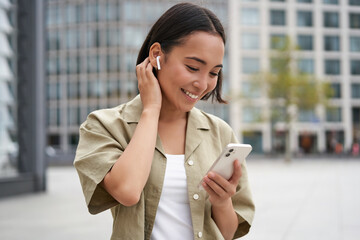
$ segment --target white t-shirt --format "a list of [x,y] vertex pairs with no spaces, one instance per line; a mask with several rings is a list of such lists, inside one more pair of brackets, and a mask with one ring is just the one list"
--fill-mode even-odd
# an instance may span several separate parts
[[181,240],[194,239],[192,223],[187,188],[186,175],[184,163],[185,155],[170,155],[166,154],[167,162],[163,186],[159,204],[151,237],[152,240],[166,240],[170,239],[174,240],[178,239]]

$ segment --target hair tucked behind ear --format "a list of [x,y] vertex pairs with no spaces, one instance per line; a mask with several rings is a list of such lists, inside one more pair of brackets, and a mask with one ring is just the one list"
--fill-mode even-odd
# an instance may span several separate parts
[[[194,32],[201,31],[220,36],[225,44],[226,41],[224,29],[220,21],[213,12],[207,9],[191,3],[181,3],[175,5],[166,11],[157,21],[152,27],[147,36],[139,52],[137,60],[137,65],[144,61],[148,57],[150,48],[155,42],[159,42],[164,53],[169,53],[173,47],[181,45],[186,37]],[[223,76],[222,75],[222,71],[220,71],[217,84],[214,90],[203,97],[202,100],[206,100],[211,97],[212,101],[215,100],[220,103],[226,103],[226,101],[222,99],[221,92]]]

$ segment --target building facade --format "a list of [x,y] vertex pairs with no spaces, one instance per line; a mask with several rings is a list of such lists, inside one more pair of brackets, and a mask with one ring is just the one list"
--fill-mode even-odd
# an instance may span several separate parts
[[[335,146],[341,146],[342,151],[350,151],[354,142],[359,141],[360,134],[360,4],[357,0],[212,0],[210,1],[192,1],[208,7],[216,13],[225,25],[228,41],[224,63],[225,80],[224,85],[224,94],[240,93],[247,90],[253,74],[270,68],[269,56],[278,47],[272,43],[274,38],[283,39],[287,36],[300,47],[298,66],[301,70],[330,83],[335,92],[328,107],[315,111],[299,112],[291,134],[292,152],[304,151],[302,142],[307,141],[311,143],[306,152],[317,153],[335,152]],[[48,153],[56,158],[72,160],[77,145],[79,126],[90,112],[96,109],[112,107],[127,101],[138,93],[135,72],[135,64],[139,48],[151,25],[167,8],[180,1],[150,0],[109,0],[103,1],[89,0],[59,1],[47,0],[46,4],[47,88],[47,131]],[[257,104],[247,107],[239,101],[234,100],[227,106],[201,103],[197,106],[223,118],[231,124],[241,141],[252,144],[255,152],[263,153],[284,151],[285,141],[285,130],[280,124],[274,133],[270,122],[258,121],[256,116],[268,110],[268,101],[263,93],[257,93]]]
[[[253,75],[261,71],[270,71],[270,54],[277,49],[274,39],[284,39],[288,36],[293,42],[299,46],[297,68],[330,83],[334,91],[334,95],[329,101],[329,106],[323,108],[318,111],[299,111],[291,133],[291,148],[293,152],[330,153],[351,151],[354,142],[358,142],[360,137],[360,0],[231,0],[229,4],[230,28],[230,43],[229,60],[231,65],[230,80],[231,88],[238,92],[246,91]],[[244,142],[251,143],[257,152],[283,152],[285,147],[285,130],[279,125],[273,133],[270,121],[257,121],[256,116],[269,110],[268,100],[264,94],[257,93],[255,104],[249,107],[237,101],[231,106],[231,124]],[[307,150],[303,145],[306,141],[310,144]]]
[[[129,100],[138,94],[137,83],[135,72],[136,61],[138,52],[151,26],[164,11],[179,1],[151,0],[104,0],[100,1],[92,0],[60,0],[56,1],[48,0],[46,4],[47,12],[46,22],[47,38],[47,107],[48,111],[47,122],[47,131],[48,151],[49,155],[53,155],[53,159],[72,161],[78,141],[78,131],[80,125],[91,111],[102,108],[114,107]],[[199,2],[211,9],[222,19],[227,19],[227,1],[223,0]],[[229,120],[228,107],[201,103],[200,107]]]

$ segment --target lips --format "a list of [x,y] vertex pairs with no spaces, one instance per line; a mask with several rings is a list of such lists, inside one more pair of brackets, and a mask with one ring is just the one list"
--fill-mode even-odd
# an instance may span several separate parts
[[197,95],[193,94],[188,91],[184,89],[181,89],[182,91],[183,92],[188,96],[193,99],[197,99],[200,97]]

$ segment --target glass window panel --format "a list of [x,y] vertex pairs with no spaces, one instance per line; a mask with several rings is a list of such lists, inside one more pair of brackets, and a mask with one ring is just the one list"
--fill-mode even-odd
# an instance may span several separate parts
[[299,71],[304,73],[313,74],[314,72],[314,63],[313,59],[300,59],[298,62],[298,67]]
[[328,4],[338,4],[338,0],[323,0],[323,3]]
[[242,112],[242,121],[246,123],[257,122],[259,122],[261,119],[261,108],[259,107],[243,107]]
[[92,98],[103,97],[105,96],[105,89],[104,82],[100,80],[90,80],[92,81],[88,81],[88,97]]
[[282,26],[286,25],[286,14],[284,10],[271,10],[270,13],[270,21],[271,25],[276,26]]
[[323,21],[324,27],[338,28],[339,26],[339,14],[336,12],[324,12],[323,18],[324,17]]
[[350,51],[353,52],[360,52],[360,36],[351,36],[350,39]]
[[313,50],[313,36],[309,35],[298,35],[297,40],[298,45],[301,51],[302,50]]
[[100,34],[98,29],[89,29],[87,32],[87,47],[91,48],[92,47],[99,47],[100,45]]
[[111,54],[107,55],[107,62],[106,67],[108,72],[119,72],[120,70],[119,65],[120,67],[119,62],[119,56],[116,54]]
[[61,95],[61,87],[59,83],[57,82],[48,82],[47,87],[47,98],[50,100],[56,100],[60,99]]
[[121,39],[120,30],[116,27],[109,27],[106,31],[107,42],[107,46],[111,47],[112,46],[119,46],[120,44]]
[[297,26],[305,27],[309,27],[313,26],[312,12],[308,11],[298,11],[297,14]]
[[71,106],[69,107],[68,108],[68,123],[70,126],[74,126],[75,124],[75,126],[80,124],[80,108],[76,106],[75,107]]
[[326,110],[326,121],[329,122],[341,122],[342,120],[342,109],[339,107],[328,107]]
[[271,34],[270,39],[271,42],[270,43],[271,49],[283,49],[285,47],[286,41],[286,35],[282,34]]
[[360,6],[360,0],[349,0],[349,5],[354,6]]
[[107,2],[106,5],[106,19],[110,21],[117,20],[118,18],[118,13],[119,15],[118,8],[118,3],[116,2]]
[[242,59],[242,72],[246,74],[251,74],[259,72],[260,68],[259,58],[248,58],[246,57]]
[[336,59],[326,59],[325,62],[325,74],[330,75],[339,75],[341,71],[340,70],[340,60]]
[[312,0],[297,0],[298,3],[312,3]]
[[360,75],[360,60],[351,60],[351,74],[354,75]]
[[350,28],[357,29],[359,29],[360,27],[360,13],[350,13],[350,18],[349,20],[350,24]]
[[243,8],[241,11],[241,22],[243,25],[250,26],[254,26],[259,25],[260,21],[259,10],[255,8]]
[[107,96],[110,97],[119,97],[120,88],[119,84],[120,86],[120,81],[116,79],[109,79],[109,81],[107,83]]
[[125,1],[124,4],[124,16],[126,20],[130,20],[132,21],[137,20],[141,20],[143,19],[142,12],[142,2],[129,1]]
[[360,83],[352,83],[351,86],[351,97],[354,98],[360,98]]
[[242,36],[242,48],[245,49],[259,49],[259,35],[255,33],[244,33]]
[[324,39],[324,50],[327,51],[339,51],[340,49],[340,40],[339,36],[325,36]]
[[318,122],[319,120],[317,116],[316,115],[315,110],[311,109],[299,109],[298,112],[298,121],[301,122]]
[[68,82],[67,84],[68,90],[67,88],[68,98],[71,99],[79,99],[80,97],[80,84],[77,80],[76,82]]
[[125,30],[124,36],[125,34],[125,46],[130,47],[140,47],[143,41],[144,37],[144,32],[142,28],[136,27],[126,26],[124,32]]
[[339,83],[332,83],[331,86],[333,92],[331,93],[334,94],[330,97],[335,98],[341,98],[341,84]]
[[258,84],[254,84],[250,82],[243,82],[242,85],[242,93],[245,97],[250,98],[257,98],[261,97],[261,88],[256,85]]
[[74,49],[79,48],[80,39],[79,30],[77,29],[68,29],[67,33],[66,34],[66,44],[68,49]]

